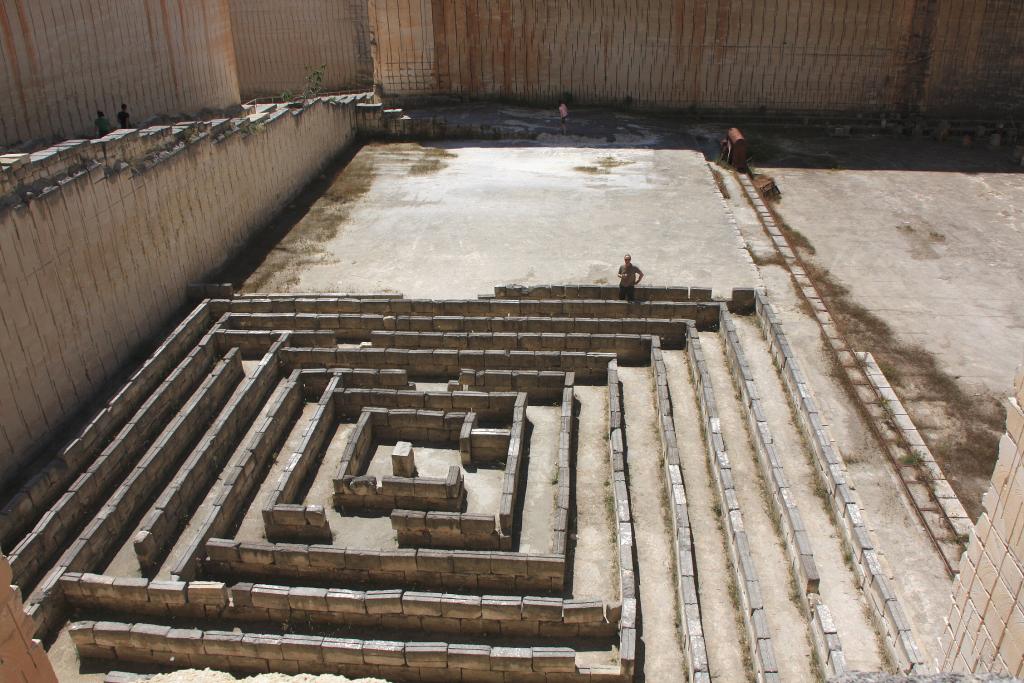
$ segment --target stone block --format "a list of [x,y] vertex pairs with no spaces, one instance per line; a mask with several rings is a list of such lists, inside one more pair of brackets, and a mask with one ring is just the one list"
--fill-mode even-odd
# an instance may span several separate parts
[[113,582],[112,586],[116,600],[121,603],[144,603],[148,602],[148,586],[149,582],[146,578],[128,577],[116,577]]
[[508,576],[528,576],[528,556],[516,553],[495,553],[491,555],[490,570],[493,574]]
[[440,602],[441,613],[443,617],[450,618],[476,620],[482,618],[482,600],[481,596],[442,594]]
[[272,585],[266,584],[255,584],[252,589],[251,594],[251,599],[253,607],[275,610],[282,610],[286,611],[290,610],[289,601],[289,588],[285,586]]
[[410,642],[405,644],[405,657],[407,665],[414,668],[445,669],[448,665],[448,644],[443,642]]
[[193,628],[171,628],[166,635],[167,649],[173,652],[190,655],[204,653],[203,635],[203,631]]
[[451,669],[464,669],[474,671],[490,671],[490,647],[486,645],[462,644],[449,644],[448,649],[448,664]]
[[241,543],[238,547],[240,561],[246,564],[265,565],[274,565],[274,545],[266,543]]
[[392,666],[400,667],[405,666],[405,643],[397,641],[368,640],[364,642],[363,652],[364,662],[369,665]]
[[327,600],[326,601],[327,589],[308,587],[290,587],[288,593],[288,604],[290,609],[315,612],[324,612],[328,611]]
[[532,650],[528,647],[496,647],[491,647],[490,658],[490,670],[495,671],[518,672],[527,672],[532,671]]
[[587,623],[604,622],[605,618],[604,611],[604,603],[600,601],[582,600],[565,600],[563,604],[563,619],[565,623]]
[[403,591],[396,589],[390,590],[375,590],[367,591],[365,595],[365,605],[367,614],[403,614],[402,601],[402,595]]
[[522,605],[522,618],[528,620],[551,622],[562,622],[563,600],[559,598],[551,598],[527,596],[523,598]]
[[188,584],[187,590],[188,602],[195,604],[201,604],[206,606],[225,607],[228,605],[228,591],[225,583],[214,581],[193,581]]
[[522,617],[522,598],[513,596],[504,596],[486,595],[482,597],[481,606],[481,614],[483,619],[487,619],[499,621],[504,620],[520,620]]
[[332,613],[347,614],[366,614],[366,595],[364,591],[331,588],[327,590],[324,597],[327,611]]
[[322,658],[325,664],[354,665],[364,665],[363,650],[363,641],[354,639],[325,637],[322,642]]
[[438,593],[431,593],[410,591],[406,591],[402,596],[402,609],[404,614],[410,616],[419,616],[438,617],[442,616],[442,609],[441,604],[442,596]]
[[417,471],[414,451],[410,442],[403,441],[399,441],[394,448],[392,455],[392,466],[394,476],[411,478],[417,476]]
[[322,649],[323,637],[319,636],[292,634],[288,633],[281,637],[281,648],[283,659],[296,661],[300,663],[300,669],[307,663],[323,662]]
[[116,622],[100,621],[95,623],[93,641],[96,645],[108,647],[129,647],[130,639],[131,624]]
[[223,657],[236,656],[240,654],[243,647],[242,642],[243,634],[227,631],[220,631],[212,630],[203,632],[203,648],[205,654],[218,657]]

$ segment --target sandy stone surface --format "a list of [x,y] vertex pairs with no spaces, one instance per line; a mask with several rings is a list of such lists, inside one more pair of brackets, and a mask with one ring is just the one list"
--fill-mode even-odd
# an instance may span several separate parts
[[664,355],[672,400],[681,465],[687,500],[687,510],[692,532],[697,575],[705,578],[698,583],[702,621],[710,667],[720,681],[751,680],[752,672],[741,614],[732,596],[737,596],[722,523],[721,512],[704,445],[700,414],[689,372],[686,351],[665,351]]
[[1024,286],[1024,191],[1019,166],[1010,162],[1010,148],[964,147],[959,142],[864,137],[846,141],[815,135],[772,135],[756,138],[762,145],[760,166],[774,176],[784,195],[775,210],[799,234],[797,245],[804,261],[836,284],[822,292],[840,327],[856,351],[872,351],[972,518],[980,512],[980,501],[995,462],[995,451],[1005,413],[1000,403],[1009,394],[1011,378],[1024,353],[1024,314],[1019,294]]
[[556,138],[517,145],[480,142],[423,147],[417,144],[375,144],[364,147],[279,245],[273,249],[244,283],[244,291],[393,291],[412,297],[474,297],[499,284],[614,283],[623,253],[629,251],[646,275],[645,284],[713,286],[717,294],[727,295],[732,287],[753,285],[756,273],[746,260],[714,189],[714,182],[702,154],[693,150],[645,148],[656,140],[645,138],[605,146],[592,139],[560,140]]
[[270,674],[262,674],[241,679],[236,678],[229,674],[208,669],[200,670],[189,669],[166,674],[157,675],[149,679],[149,683],[389,683],[383,679],[375,678],[366,678],[352,679],[342,676],[325,674],[321,675],[300,674],[295,676],[274,673]]

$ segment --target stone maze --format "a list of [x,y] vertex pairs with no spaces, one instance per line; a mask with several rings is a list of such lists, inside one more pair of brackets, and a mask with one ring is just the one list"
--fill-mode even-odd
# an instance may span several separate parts
[[[644,673],[642,590],[672,604],[687,680],[709,682],[731,666],[760,681],[805,680],[891,664],[902,672],[921,672],[925,664],[828,427],[771,304],[762,290],[734,289],[729,300],[712,300],[710,288],[645,287],[640,303],[618,302],[609,286],[496,287],[494,294],[466,300],[416,300],[394,295],[237,295],[219,285],[194,288],[204,298],[100,411],[7,500],[0,512],[0,538],[40,638],[72,643],[86,671],[224,668],[236,673],[333,673],[408,681],[628,681]],[[652,586],[636,542],[646,529],[634,521],[638,497],[666,502],[670,583]],[[631,471],[654,467],[660,485],[639,484]],[[763,407],[767,400],[790,406],[782,421]]]

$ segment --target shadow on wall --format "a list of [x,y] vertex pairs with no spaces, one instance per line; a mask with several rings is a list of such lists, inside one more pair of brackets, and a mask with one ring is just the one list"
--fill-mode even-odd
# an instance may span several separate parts
[[618,110],[606,107],[571,107],[566,136],[562,135],[556,106],[537,108],[497,103],[471,102],[456,104],[424,105],[403,113],[414,121],[433,118],[444,119],[447,131],[476,130],[475,139],[446,138],[446,147],[521,144],[570,147],[685,149],[700,151],[710,163],[719,159],[719,142],[729,127],[736,125],[744,131],[750,147],[749,157],[752,167],[814,168],[836,170],[888,170],[969,173],[1021,173],[1017,148],[1001,138],[1002,146],[989,147],[989,135],[979,144],[973,136],[970,145],[965,146],[962,137],[947,137],[941,141],[889,124],[885,131],[879,127],[882,118],[872,119],[872,124],[844,125],[836,136],[836,126],[823,119],[781,117],[772,123],[760,115],[696,114],[692,112]]

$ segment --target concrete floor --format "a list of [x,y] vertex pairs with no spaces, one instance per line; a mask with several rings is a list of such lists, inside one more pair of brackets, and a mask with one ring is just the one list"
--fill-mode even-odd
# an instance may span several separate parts
[[755,275],[713,190],[713,180],[702,155],[692,150],[583,145],[556,141],[518,144],[454,143],[436,147],[373,144],[363,148],[289,233],[244,282],[244,291],[400,292],[411,297],[473,297],[506,283],[614,283],[623,253],[630,251],[651,285],[688,284],[711,287],[725,296],[732,287],[752,285]]

